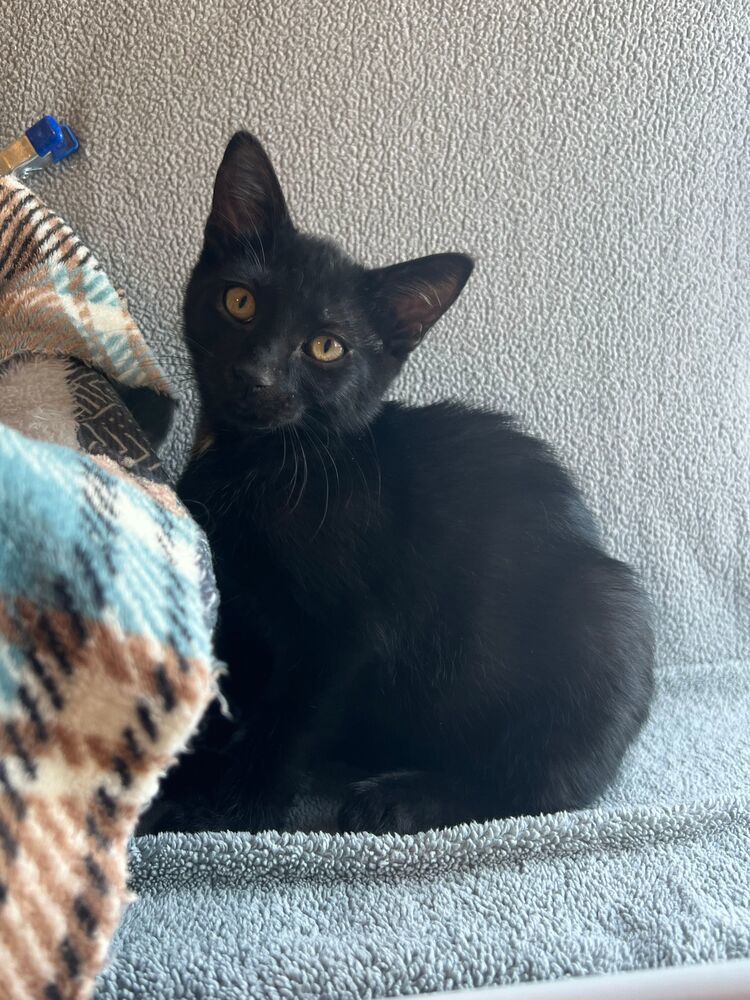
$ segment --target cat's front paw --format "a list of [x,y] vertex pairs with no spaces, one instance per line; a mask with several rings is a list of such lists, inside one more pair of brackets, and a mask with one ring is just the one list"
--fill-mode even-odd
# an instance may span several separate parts
[[424,793],[420,786],[419,776],[411,772],[382,775],[352,783],[347,787],[344,800],[338,815],[338,827],[341,832],[369,832],[379,834],[390,832],[403,834],[416,832],[429,826],[429,811],[423,801]]

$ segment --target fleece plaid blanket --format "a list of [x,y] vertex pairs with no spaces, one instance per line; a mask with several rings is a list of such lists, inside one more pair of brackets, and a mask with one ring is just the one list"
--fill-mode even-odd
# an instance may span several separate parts
[[[215,600],[206,543],[165,482],[153,447],[169,420],[168,387],[119,294],[75,233],[16,179],[0,178],[0,979],[0,994],[9,1000],[76,998],[88,996],[126,902],[126,843],[141,810],[156,791],[159,777],[187,741],[215,690],[211,643]],[[136,421],[123,399],[141,416]]]

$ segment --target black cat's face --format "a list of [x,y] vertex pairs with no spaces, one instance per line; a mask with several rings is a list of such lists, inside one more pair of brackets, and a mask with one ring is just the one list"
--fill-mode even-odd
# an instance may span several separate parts
[[385,391],[425,332],[456,299],[473,269],[470,258],[457,254],[441,254],[379,269],[362,268],[333,244],[298,232],[292,224],[274,170],[258,141],[246,133],[237,133],[229,143],[216,180],[203,251],[189,283],[185,304],[186,340],[193,359],[209,426],[256,434],[311,421],[341,434],[363,428],[374,417]]

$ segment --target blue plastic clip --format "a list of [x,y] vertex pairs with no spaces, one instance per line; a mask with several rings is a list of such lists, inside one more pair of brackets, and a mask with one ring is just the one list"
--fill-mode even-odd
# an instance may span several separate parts
[[61,125],[53,116],[45,116],[30,128],[25,133],[40,158],[50,154],[52,162],[56,163],[77,151],[79,144],[77,139],[69,125]]
[[7,173],[23,173],[46,166],[48,162],[57,163],[74,153],[79,147],[79,142],[69,125],[61,124],[52,116],[45,116],[28,129],[25,134],[6,147],[0,149],[0,175]]

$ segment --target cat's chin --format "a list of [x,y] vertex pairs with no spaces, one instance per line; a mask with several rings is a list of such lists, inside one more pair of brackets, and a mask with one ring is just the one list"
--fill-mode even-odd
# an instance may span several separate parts
[[299,418],[298,413],[291,417],[264,419],[240,412],[224,413],[220,422],[236,433],[253,436],[268,434],[293,426],[297,423]]

